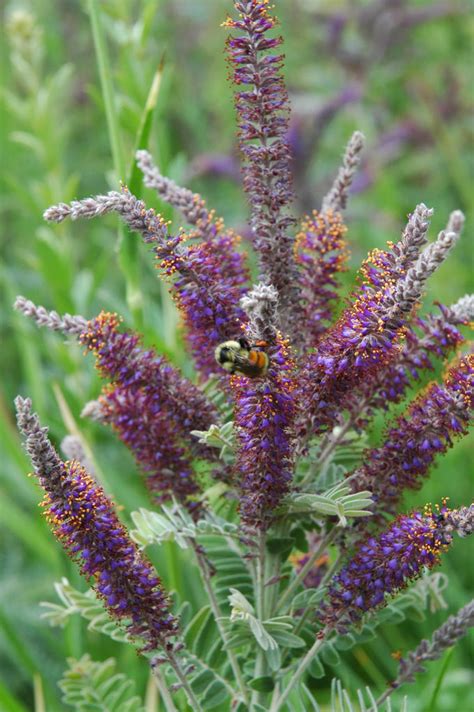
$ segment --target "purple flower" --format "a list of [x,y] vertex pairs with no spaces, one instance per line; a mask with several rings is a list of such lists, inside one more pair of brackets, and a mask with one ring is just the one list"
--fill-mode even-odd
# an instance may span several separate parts
[[233,376],[230,381],[235,401],[235,418],[238,446],[236,465],[236,476],[241,493],[240,510],[242,521],[250,527],[265,529],[270,523],[275,509],[289,490],[292,477],[295,404],[294,397],[295,377],[294,364],[286,341],[278,336],[276,342],[269,350],[270,367],[266,377],[261,379],[250,379],[244,376]]
[[174,496],[194,514],[199,513],[201,507],[196,498],[201,491],[192,468],[192,456],[188,449],[191,438],[179,440],[176,436],[176,424],[152,393],[143,388],[125,388],[119,385],[106,387],[100,399],[100,420],[111,425],[121,440],[132,452],[140,468],[146,474],[146,484],[157,503],[169,500]]
[[320,612],[323,624],[343,632],[352,624],[359,622],[364,614],[386,604],[386,596],[391,595],[406,587],[410,581],[419,576],[425,567],[432,568],[439,563],[441,553],[447,549],[452,538],[446,527],[444,514],[432,514],[428,512],[423,515],[418,512],[408,515],[399,516],[380,536],[360,542],[354,555],[334,578],[328,592],[329,600],[322,608]]
[[201,374],[207,377],[216,372],[216,363],[213,355],[215,347],[223,341],[234,338],[240,333],[245,320],[244,314],[238,305],[244,291],[241,256],[236,247],[238,238],[232,233],[218,233],[212,240],[183,246],[178,256],[164,257],[161,261],[160,266],[166,275],[173,278],[173,297],[182,314],[186,330],[186,338],[194,357],[195,363]]
[[[188,440],[190,430],[206,430],[219,418],[213,407],[199,389],[183,376],[163,357],[158,355],[151,349],[144,350],[141,345],[139,335],[129,331],[119,331],[120,320],[116,315],[103,312],[96,318],[88,322],[86,327],[78,339],[95,354],[98,369],[103,377],[130,393],[139,392],[146,396],[147,411],[143,411],[144,423],[151,420],[157,411],[163,412],[174,427],[176,434]],[[209,449],[200,448],[199,453],[210,455]]]
[[442,385],[434,384],[416,398],[409,408],[407,413],[397,418],[395,426],[387,431],[383,445],[367,452],[364,459],[364,465],[355,472],[352,481],[354,491],[366,489],[372,491],[379,512],[386,511],[394,512],[399,501],[407,489],[418,489],[436,457],[452,446],[452,438],[465,435],[472,416],[474,387],[474,355],[470,354],[464,357],[450,369]]
[[266,34],[274,29],[277,20],[270,15],[268,2],[251,0],[247,2],[234,1],[234,6],[239,15],[237,19],[228,18],[224,25],[240,33],[227,39],[227,48],[232,80],[239,89],[235,95],[235,104],[238,116],[239,144],[243,160],[243,183],[251,208],[251,222],[255,247],[259,256],[262,281],[271,284],[278,290],[285,331],[294,332],[295,325],[289,317],[288,311],[297,306],[297,294],[293,253],[294,238],[287,230],[295,221],[285,212],[293,197],[291,184],[290,153],[286,137],[289,113],[288,97],[282,75],[283,55],[275,52],[282,42],[282,37],[270,37]]
[[[169,236],[167,223],[151,209],[147,209],[143,201],[139,200],[124,187],[121,193],[112,192],[68,204],[61,203],[46,210],[44,216],[47,221],[60,222],[66,219],[91,218],[111,212],[118,213],[131,230],[140,234],[146,244],[151,246],[163,273],[170,278],[172,294],[183,313],[188,335],[198,368],[205,377],[216,371],[212,347],[240,332],[242,312],[238,305],[246,272],[242,273],[242,261],[236,249],[236,236],[230,232],[216,235],[214,240],[201,243],[189,243],[189,236],[184,233],[174,236]],[[226,264],[226,276],[221,275],[220,264]]]
[[55,535],[67,552],[80,566],[81,573],[86,577],[93,579],[93,586],[99,597],[103,599],[109,614],[120,621],[132,637],[138,639],[142,643],[141,652],[152,651],[164,646],[170,647],[169,639],[177,633],[177,621],[169,611],[169,601],[150,562],[140,553],[117,516],[112,503],[95,481],[77,461],[62,462],[47,438],[47,428],[41,428],[37,415],[31,412],[31,401],[18,397],[16,401],[18,425],[26,440],[26,449],[31,458],[35,473],[46,494],[42,503],[45,515]]
[[308,346],[314,346],[328,327],[328,322],[333,314],[333,303],[337,296],[336,289],[338,285],[336,275],[343,270],[348,256],[347,244],[344,238],[346,228],[339,213],[329,210],[324,213],[313,212],[312,216],[305,218],[301,225],[301,231],[297,234],[295,249],[296,261],[299,267],[299,280],[303,317],[305,325],[305,340]]
[[396,403],[402,400],[411,381],[418,381],[424,371],[433,369],[433,358],[446,359],[465,339],[457,327],[463,324],[468,324],[474,315],[474,298],[466,295],[450,308],[438,303],[440,314],[429,314],[423,318],[418,317],[413,324],[405,327],[405,341],[399,353],[393,361],[371,381],[363,383],[353,395],[349,410],[357,414],[361,398],[367,403],[358,424],[366,424],[375,408],[387,408],[390,403]]
[[404,333],[404,326],[409,318],[415,302],[419,300],[426,280],[445,259],[456,238],[456,233],[440,233],[437,240],[419,252],[425,242],[431,211],[419,204],[410,218],[401,240],[386,251],[374,250],[361,268],[362,285],[354,295],[354,301],[346,308],[337,322],[319,342],[317,352],[308,357],[306,369],[300,380],[301,393],[308,403],[305,419],[299,430],[304,437],[311,430],[317,434],[334,425],[340,412],[350,406],[353,391],[357,390],[361,384],[374,378],[396,359]]

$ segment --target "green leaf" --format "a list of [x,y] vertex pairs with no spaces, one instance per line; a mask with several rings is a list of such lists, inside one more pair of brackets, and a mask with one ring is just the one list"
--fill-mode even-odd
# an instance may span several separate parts
[[321,656],[324,662],[328,665],[334,666],[340,663],[340,657],[337,651],[330,641],[324,644],[321,650]]
[[324,587],[320,589],[305,589],[293,597],[291,606],[292,610],[305,609],[309,607],[315,607],[318,602],[323,598],[325,591]]
[[272,677],[268,676],[263,676],[252,679],[248,684],[250,688],[254,690],[268,693],[273,691],[275,684],[275,682]]
[[184,631],[184,638],[189,648],[193,650],[195,644],[198,639],[201,632],[206,625],[210,618],[211,614],[210,606],[207,605],[200,609],[195,615]]
[[318,678],[324,677],[325,671],[323,666],[318,656],[315,656],[311,661],[308,667],[308,672],[311,677]]
[[89,655],[84,655],[80,660],[69,658],[68,663],[69,667],[58,684],[63,694],[62,701],[72,706],[79,712],[97,712],[97,710],[107,710],[107,712],[145,712],[142,702],[138,696],[134,695],[134,683],[123,674],[115,672],[116,662],[113,658],[100,662],[93,662]]
[[343,651],[351,649],[357,642],[356,638],[350,633],[338,636],[332,641],[334,646],[338,649]]
[[220,707],[224,701],[228,698],[228,692],[225,686],[218,680],[214,680],[207,689],[201,699],[202,705],[204,710],[214,709],[216,707]]
[[271,670],[275,672],[280,670],[281,666],[281,655],[279,647],[272,647],[265,651],[265,657]]
[[306,643],[303,639],[293,634],[286,631],[273,631],[272,634],[273,638],[277,641],[277,643],[283,647],[292,648],[296,648],[305,647]]
[[[154,74],[145,105],[142,114],[140,123],[135,140],[135,144],[133,153],[134,157],[137,150],[147,148],[152,125],[153,116],[157,103],[164,66],[164,57],[162,57]],[[140,194],[142,183],[141,173],[134,159],[133,159],[129,170],[128,181],[128,185],[130,192],[138,197]]]
[[276,554],[290,550],[294,544],[294,537],[282,537],[280,538],[272,538],[267,541],[266,546],[269,552],[273,554]]

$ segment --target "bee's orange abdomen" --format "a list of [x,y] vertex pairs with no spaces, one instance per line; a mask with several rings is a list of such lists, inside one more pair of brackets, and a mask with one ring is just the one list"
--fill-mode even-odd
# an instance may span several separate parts
[[251,350],[248,355],[248,360],[251,365],[255,365],[260,366],[260,356],[263,355],[259,352],[254,350]]

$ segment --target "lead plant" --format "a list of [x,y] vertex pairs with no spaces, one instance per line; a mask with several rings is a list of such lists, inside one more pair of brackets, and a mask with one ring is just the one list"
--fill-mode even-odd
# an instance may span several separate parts
[[[95,402],[85,404],[84,413],[111,428],[131,451],[150,491],[150,509],[132,513],[134,528],[128,533],[108,496],[78,460],[62,462],[27,399],[17,398],[18,423],[45,499],[46,516],[60,542],[77,563],[98,597],[93,620],[100,630],[110,632],[107,615],[116,623],[115,637],[135,646],[150,662],[162,694],[164,710],[185,709],[182,686],[192,709],[272,710],[315,708],[318,692],[309,692],[307,674],[318,676],[324,664],[357,643],[363,626],[378,627],[385,605],[405,611],[407,596],[396,597],[419,577],[426,591],[433,584],[429,574],[457,537],[472,533],[473,508],[442,506],[409,512],[399,510],[403,494],[420,486],[435,459],[467,432],[472,415],[474,356],[467,350],[462,329],[474,316],[474,298],[467,295],[451,306],[439,304],[423,318],[418,313],[427,280],[443,263],[462,231],[463,215],[455,210],[435,241],[428,238],[431,210],[421,203],[414,207],[399,241],[368,254],[350,300],[341,303],[337,294],[348,251],[343,213],[365,139],[356,131],[348,143],[341,168],[320,209],[297,221],[291,213],[291,158],[286,136],[289,106],[282,75],[281,41],[268,2],[235,2],[235,14],[223,24],[231,31],[226,45],[235,95],[244,187],[250,203],[250,219],[259,275],[254,285],[239,237],[196,195],[161,175],[146,150],[136,154],[146,184],[181,213],[189,228],[176,230],[124,187],[120,191],[50,207],[44,217],[53,223],[114,213],[145,242],[183,318],[185,337],[197,373],[191,381],[110,312],[90,318],[58,314],[19,296],[15,307],[39,324],[72,337],[91,353],[105,385]],[[168,597],[140,548],[169,540],[191,550],[212,614],[200,613],[189,627],[179,613],[187,592]],[[404,657],[397,677],[380,696],[380,704],[399,686],[463,635],[472,623],[472,604],[449,618],[432,639]],[[226,374],[213,359],[217,345],[240,337],[267,353],[270,367],[258,377]],[[367,427],[380,409],[388,411],[385,437],[350,468],[337,463],[340,454],[356,458]],[[429,385],[393,420],[389,405],[403,401],[409,388],[439,361],[449,361],[445,376]],[[64,582],[57,587],[85,618],[90,618],[90,600]],[[334,699],[348,694],[335,682]],[[205,629],[207,646],[195,644]],[[61,689],[69,690],[67,674]],[[57,618],[57,605],[48,615]]]

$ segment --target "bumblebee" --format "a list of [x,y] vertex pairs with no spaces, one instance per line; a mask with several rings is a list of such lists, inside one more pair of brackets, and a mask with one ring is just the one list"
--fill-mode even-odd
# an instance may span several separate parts
[[262,340],[252,344],[244,337],[234,340],[230,340],[222,343],[215,348],[215,358],[218,364],[229,373],[233,374],[237,372],[252,378],[264,376],[268,370],[269,362],[269,356],[261,349],[268,344]]

